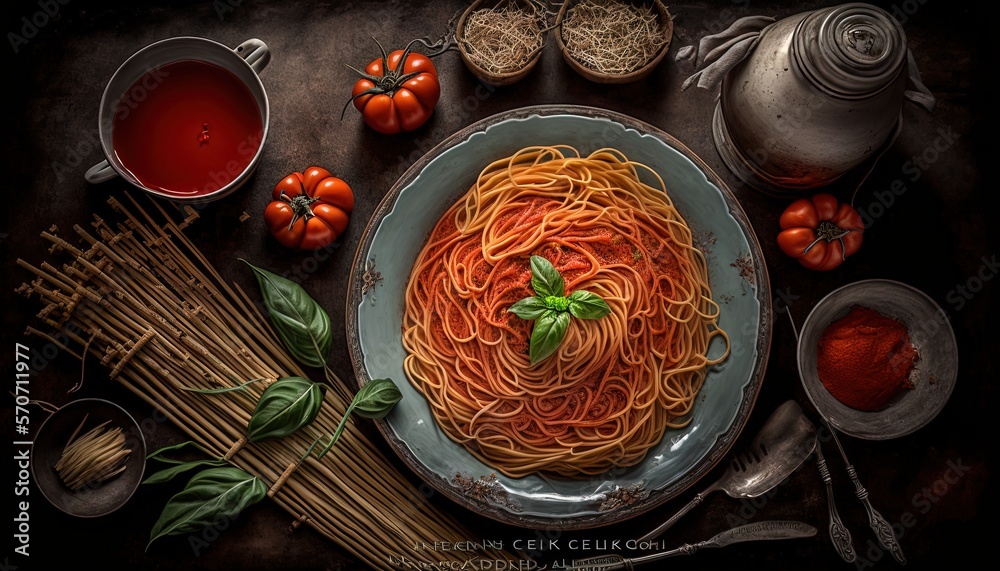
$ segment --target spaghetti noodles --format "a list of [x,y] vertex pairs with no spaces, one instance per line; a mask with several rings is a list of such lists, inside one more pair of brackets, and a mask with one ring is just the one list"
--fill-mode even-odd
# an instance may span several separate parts
[[[612,468],[636,465],[659,442],[668,427],[685,427],[709,366],[721,362],[729,353],[728,337],[718,326],[719,307],[712,299],[704,255],[693,246],[691,231],[665,192],[664,182],[653,170],[607,148],[582,157],[573,147],[528,147],[485,168],[472,188],[442,216],[416,259],[406,288],[403,340],[407,353],[403,366],[411,383],[426,397],[435,418],[446,434],[487,464],[513,478],[537,472],[568,477],[602,474]],[[532,323],[506,311],[518,300],[533,295],[529,257],[534,254],[547,258],[565,279],[566,291],[586,290],[603,297],[613,312],[595,320],[573,319],[560,347],[549,358],[530,366],[528,349]],[[725,341],[725,351],[710,359],[709,346],[716,336]]]

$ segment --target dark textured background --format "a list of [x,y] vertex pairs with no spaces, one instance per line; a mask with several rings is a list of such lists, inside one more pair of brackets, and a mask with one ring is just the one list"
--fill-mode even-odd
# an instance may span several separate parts
[[[237,257],[280,272],[301,266],[305,255],[289,254],[268,235],[261,216],[274,184],[288,173],[317,163],[351,183],[358,201],[342,245],[301,282],[334,319],[333,369],[344,378],[352,375],[342,323],[349,268],[362,231],[380,199],[414,160],[460,127],[501,111],[534,104],[586,104],[629,114],[675,135],[723,177],[746,211],[764,249],[777,309],[772,350],[762,392],[740,443],[750,438],[773,407],[791,397],[809,409],[797,377],[793,334],[783,310],[788,306],[799,324],[820,297],[843,284],[867,277],[905,281],[930,295],[948,313],[960,347],[960,378],[949,404],[929,426],[901,439],[879,442],[842,439],[875,504],[890,522],[908,522],[901,540],[912,569],[962,568],[988,553],[987,530],[996,530],[993,441],[995,429],[995,283],[998,244],[988,160],[995,160],[987,48],[996,36],[980,4],[939,0],[876,2],[899,14],[926,84],[939,99],[932,114],[905,104],[902,133],[858,194],[857,205],[873,205],[899,179],[907,188],[866,232],[863,248],[842,267],[827,274],[805,271],[776,248],[777,219],[787,200],[765,196],[740,183],[725,167],[715,150],[709,128],[716,92],[678,89],[686,75],[671,59],[678,49],[744,15],[765,14],[780,18],[835,2],[691,2],[667,5],[675,17],[675,36],[668,58],[644,81],[623,86],[599,86],[574,74],[551,43],[537,69],[520,83],[498,89],[485,99],[476,98],[477,82],[454,51],[435,57],[444,91],[432,120],[416,132],[386,137],[367,128],[353,108],[340,120],[354,77],[344,64],[362,66],[378,53],[371,36],[393,47],[420,36],[439,37],[464,2],[347,2],[235,0],[125,3],[64,0],[57,11],[15,54],[9,40],[2,48],[9,105],[2,136],[6,168],[0,247],[3,256],[4,370],[10,371],[14,342],[41,343],[23,333],[39,307],[12,292],[31,275],[14,264],[18,256],[36,264],[47,258],[39,233],[53,223],[66,230],[106,210],[105,199],[128,189],[120,179],[92,187],[83,180],[84,170],[104,157],[93,143],[99,101],[107,80],[129,55],[153,41],[176,35],[201,35],[233,47],[253,36],[267,42],[273,58],[261,76],[271,102],[270,135],[257,173],[241,191],[206,208],[191,235],[224,276],[255,292],[252,279]],[[150,528],[173,488],[143,486],[120,512],[93,520],[76,520],[52,508],[31,489],[31,558],[4,551],[0,563],[47,570],[57,563],[133,569],[356,569],[361,567],[336,545],[308,528],[289,533],[290,515],[265,500],[243,515],[197,555],[182,537],[163,540],[144,552]],[[671,561],[681,569],[845,569],[826,538],[825,494],[812,461],[765,500],[741,502],[716,493],[664,538],[668,546],[705,539],[739,519],[800,519],[822,529],[816,538],[779,543],[743,544]],[[651,513],[612,527],[563,534],[511,528],[480,518],[438,496],[433,497],[483,537],[504,540],[541,537],[626,539],[639,535],[689,500],[693,491]],[[827,447],[841,512],[870,568],[900,567],[868,546],[872,535],[833,448]],[[80,367],[69,357],[55,359],[32,377],[32,397],[64,405]],[[138,419],[153,418],[153,411],[93,366],[88,367],[83,395],[107,398],[126,406]],[[943,131],[959,136],[917,179],[906,163],[931,146]],[[23,20],[42,10],[43,0],[6,3],[3,31],[21,35]],[[181,439],[170,423],[152,423],[146,435],[150,449]],[[13,439],[13,398],[7,395],[0,420],[0,433]],[[964,466],[959,478],[944,479],[953,465]],[[37,428],[45,414],[32,408],[32,426]],[[982,289],[964,299],[958,288],[978,289]],[[720,466],[696,488],[722,474]]]

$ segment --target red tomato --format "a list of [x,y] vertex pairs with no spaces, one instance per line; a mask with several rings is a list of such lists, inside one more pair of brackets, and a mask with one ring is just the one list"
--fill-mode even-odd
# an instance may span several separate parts
[[363,71],[354,69],[362,76],[354,85],[351,101],[362,114],[366,123],[380,133],[391,134],[417,129],[429,119],[440,96],[440,85],[436,67],[426,55],[410,51],[410,45],[403,50],[397,50],[387,54],[380,44],[381,57],[372,61]]
[[819,193],[808,199],[799,199],[791,203],[781,215],[779,223],[782,230],[777,237],[778,244],[784,253],[796,259],[806,268],[823,271],[834,269],[860,248],[863,236],[864,226],[860,216],[853,207],[846,203],[840,204],[835,196],[825,193]]
[[346,229],[354,203],[353,192],[346,182],[332,175],[325,169],[313,166],[303,172],[295,172],[287,176],[276,185],[272,194],[273,200],[265,207],[264,218],[273,236],[285,247],[307,250],[317,250],[334,242]]

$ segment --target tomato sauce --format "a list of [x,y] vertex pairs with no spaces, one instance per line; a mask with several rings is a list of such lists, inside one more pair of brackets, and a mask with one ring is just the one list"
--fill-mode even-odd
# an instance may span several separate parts
[[211,63],[193,60],[183,60],[166,64],[147,73],[133,84],[117,105],[112,127],[112,143],[118,159],[140,184],[150,189],[185,197],[207,194],[220,189],[236,178],[250,165],[260,146],[263,136],[263,121],[255,98],[243,81],[230,71]]

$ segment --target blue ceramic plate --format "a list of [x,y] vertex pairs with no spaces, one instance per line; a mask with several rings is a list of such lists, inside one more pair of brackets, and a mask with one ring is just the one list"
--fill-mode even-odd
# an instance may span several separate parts
[[[403,399],[377,426],[405,463],[438,491],[479,514],[513,525],[554,529],[587,529],[627,519],[672,499],[698,481],[726,455],[745,424],[760,389],[771,339],[771,294],[761,250],[742,209],[721,180],[700,159],[670,135],[630,117],[591,107],[541,106],[513,110],[479,121],[445,140],[408,169],[379,205],[364,233],[353,264],[346,311],[347,335],[352,362],[360,385],[374,378],[392,377],[403,392]],[[574,481],[555,480],[536,475],[513,479],[500,474],[449,439],[437,425],[423,396],[410,385],[403,369],[404,350],[401,339],[404,291],[414,260],[442,213],[469,189],[485,165],[527,146],[569,144],[584,154],[603,147],[617,148],[629,158],[655,168],[665,181],[675,206],[685,218],[707,258],[713,295],[722,308],[720,326],[731,335],[731,354],[723,364],[711,370],[697,399],[691,424],[682,430],[669,430],[640,465]],[[721,341],[711,351],[723,349]]]

